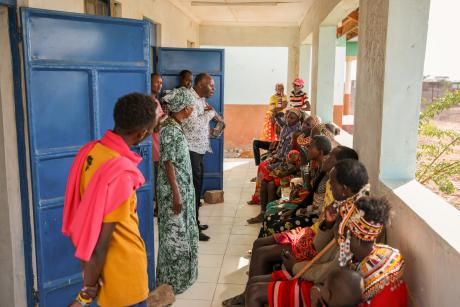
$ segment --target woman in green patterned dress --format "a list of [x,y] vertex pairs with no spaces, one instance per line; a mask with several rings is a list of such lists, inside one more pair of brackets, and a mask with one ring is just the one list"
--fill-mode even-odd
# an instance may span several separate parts
[[160,146],[160,164],[157,185],[158,200],[159,207],[158,220],[159,246],[157,268],[157,285],[168,284],[172,286],[175,294],[182,293],[196,281],[198,273],[198,229],[196,221],[195,204],[195,198],[191,165],[187,142],[181,127],[181,122],[189,116],[193,110],[192,102],[193,98],[189,90],[180,88],[172,91],[164,97],[169,109],[170,114],[161,127],[159,142]]

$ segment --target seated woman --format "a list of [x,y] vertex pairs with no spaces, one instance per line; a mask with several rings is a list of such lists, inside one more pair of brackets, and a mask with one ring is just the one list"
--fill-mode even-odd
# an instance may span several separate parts
[[[259,290],[267,287],[267,283],[262,280],[252,283],[249,287],[247,295],[248,299],[245,306],[251,307],[260,306],[284,306],[315,307],[325,306],[332,307],[343,307],[356,306],[361,303],[362,299],[363,278],[358,272],[345,268],[338,268],[329,273],[324,283],[319,283],[315,284],[307,282],[300,283],[298,279],[291,282],[299,285],[296,287],[286,282],[281,286],[291,289],[293,288],[299,291],[295,297],[286,293],[287,295],[265,303],[267,299],[267,293]],[[284,293],[283,289],[273,289],[273,283],[269,283],[269,292],[273,292]]]
[[265,174],[261,184],[260,195],[261,213],[255,217],[247,220],[248,224],[254,224],[259,223],[263,221],[266,209],[266,205],[271,202],[276,198],[278,198],[278,187],[282,188],[288,186],[291,179],[295,177],[300,175],[300,152],[295,150],[291,150],[287,156],[286,161],[281,163],[268,174]]
[[[326,190],[325,197],[318,221],[312,227],[298,227],[291,230],[275,234],[266,238],[257,239],[254,245],[258,247],[262,246],[282,244],[290,246],[292,255],[294,255],[298,261],[308,260],[314,257],[317,253],[313,243],[320,224],[325,220],[325,213],[328,207],[333,204],[334,200],[331,190],[329,180],[326,185]],[[323,165],[323,170],[327,173],[331,170],[336,163],[345,159],[358,160],[358,155],[355,150],[344,146],[338,146],[331,151]]]
[[304,182],[304,188],[308,193],[303,202],[292,208],[292,206],[284,206],[276,213],[265,217],[259,237],[264,237],[288,230],[298,227],[307,227],[312,225],[319,216],[324,199],[326,183],[328,179],[327,174],[322,169],[323,160],[331,152],[331,141],[325,136],[318,135],[313,137],[308,150],[308,154],[310,158],[310,163],[309,174]]
[[[357,161],[348,159],[338,162],[334,165],[332,162],[337,159],[337,152],[333,152],[326,160],[322,167],[328,168],[337,169],[337,180],[331,180],[331,191],[341,191],[332,195],[337,202],[345,202],[351,199],[356,199],[367,193],[368,175],[364,166]],[[303,249],[302,246],[297,246],[294,241],[290,244],[279,244],[275,241],[274,236],[264,238],[259,238],[254,243],[249,268],[249,274],[250,282],[254,277],[254,280],[262,279],[266,281],[271,279],[271,275],[261,276],[260,275],[270,274],[273,269],[273,263],[282,261],[282,254],[285,249],[294,255],[310,253],[307,249]],[[319,262],[312,267],[304,274],[305,279],[316,282],[323,282],[326,276],[334,266],[334,260],[337,261],[338,248],[335,248],[321,258]],[[323,243],[323,238],[330,240],[327,234],[320,233],[324,235],[320,237],[316,237],[312,249],[311,244],[306,246],[315,252],[321,250],[328,242]],[[245,297],[245,291],[243,293],[223,302],[225,306],[238,305],[244,305]]]
[[275,132],[275,128],[274,115],[277,113],[283,111],[287,107],[288,101],[287,97],[284,92],[284,85],[281,83],[277,83],[275,86],[275,94],[270,97],[269,102],[269,108],[265,114],[264,125],[261,140],[271,142],[278,140]]
[[256,189],[251,201],[247,203],[252,204],[258,204],[260,201],[260,192],[261,184],[263,180],[264,176],[269,175],[270,171],[269,166],[284,161],[288,153],[291,149],[292,145],[292,138],[295,132],[300,131],[300,111],[294,108],[286,111],[286,125],[282,129],[280,135],[280,140],[275,153],[270,159],[263,162],[258,166],[257,176],[256,183]]
[[[358,199],[342,202],[338,208],[338,212],[341,218],[337,231],[339,246],[339,256],[335,263],[342,267],[347,267],[361,274],[364,280],[364,288],[362,294],[362,303],[358,306],[379,307],[387,306],[398,307],[406,307],[408,302],[406,286],[402,279],[405,263],[403,258],[398,250],[386,245],[374,243],[388,222],[390,206],[386,199],[366,196]],[[284,261],[285,271],[277,271],[272,274],[272,281],[268,283],[268,297],[264,298],[260,293],[263,292],[267,293],[267,287],[260,282],[260,277],[257,286],[248,286],[246,301],[250,302],[255,301],[253,297],[257,297],[257,302],[261,304],[271,302],[270,306],[302,306],[301,297],[294,295],[298,288],[302,289],[303,283],[312,284],[312,282],[307,280],[304,275],[299,279],[291,280],[291,275],[304,266],[305,262],[297,263],[292,255],[286,255]],[[254,304],[246,306],[260,306]],[[279,301],[280,297],[284,299]]]

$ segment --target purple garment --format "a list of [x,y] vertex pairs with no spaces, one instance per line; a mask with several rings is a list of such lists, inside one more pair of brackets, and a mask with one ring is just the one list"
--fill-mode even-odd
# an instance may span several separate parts
[[298,123],[290,127],[287,125],[282,128],[279,139],[281,139],[280,140],[277,151],[277,157],[280,159],[284,160],[287,155],[292,148],[292,142],[294,133],[299,132],[301,128],[301,125],[299,121]]

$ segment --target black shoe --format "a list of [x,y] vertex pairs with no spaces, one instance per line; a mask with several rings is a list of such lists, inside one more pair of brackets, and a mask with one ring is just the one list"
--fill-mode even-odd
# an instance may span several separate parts
[[201,231],[205,230],[209,228],[209,226],[205,224],[202,224],[198,225],[200,231]]
[[205,234],[201,232],[199,232],[199,241],[209,241],[210,237]]

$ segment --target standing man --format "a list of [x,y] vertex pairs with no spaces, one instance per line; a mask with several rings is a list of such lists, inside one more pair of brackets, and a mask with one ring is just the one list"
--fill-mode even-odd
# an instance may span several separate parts
[[152,152],[154,179],[155,188],[154,192],[155,196],[154,215],[156,216],[158,211],[157,198],[157,192],[156,185],[158,172],[159,162],[159,132],[161,123],[163,122],[166,116],[165,112],[163,110],[159,100],[157,98],[162,88],[163,81],[160,75],[156,73],[151,74],[151,96],[156,108],[159,118],[157,123],[152,134]]
[[136,190],[144,184],[145,180],[137,165],[143,160],[139,155],[131,151],[130,147],[138,144],[150,136],[158,120],[156,109],[151,97],[143,94],[133,93],[120,98],[115,106],[113,115],[115,124],[114,129],[106,132],[103,138],[86,144],[77,154],[70,171],[65,194],[62,233],[70,238],[75,248],[75,257],[79,259],[82,265],[83,286],[70,307],[89,306],[96,297],[100,307],[116,306],[147,306],[146,300],[149,294],[147,268],[147,258],[145,245],[140,233],[137,207]]
[[201,195],[204,171],[203,166],[203,159],[206,152],[212,152],[210,145],[209,137],[210,129],[209,124],[210,120],[221,121],[220,117],[210,105],[205,101],[214,94],[214,80],[210,75],[202,73],[196,76],[194,86],[190,89],[193,96],[193,111],[190,117],[182,122],[182,126],[188,143],[192,167],[194,190],[195,188],[196,214],[196,218],[199,229],[199,241],[207,241],[211,238],[201,231],[208,229],[208,225],[201,225],[199,219],[199,208],[201,204]]
[[189,70],[182,70],[179,74],[179,78],[180,82],[179,87],[184,87],[188,89],[191,89],[193,84],[193,75],[191,71]]

